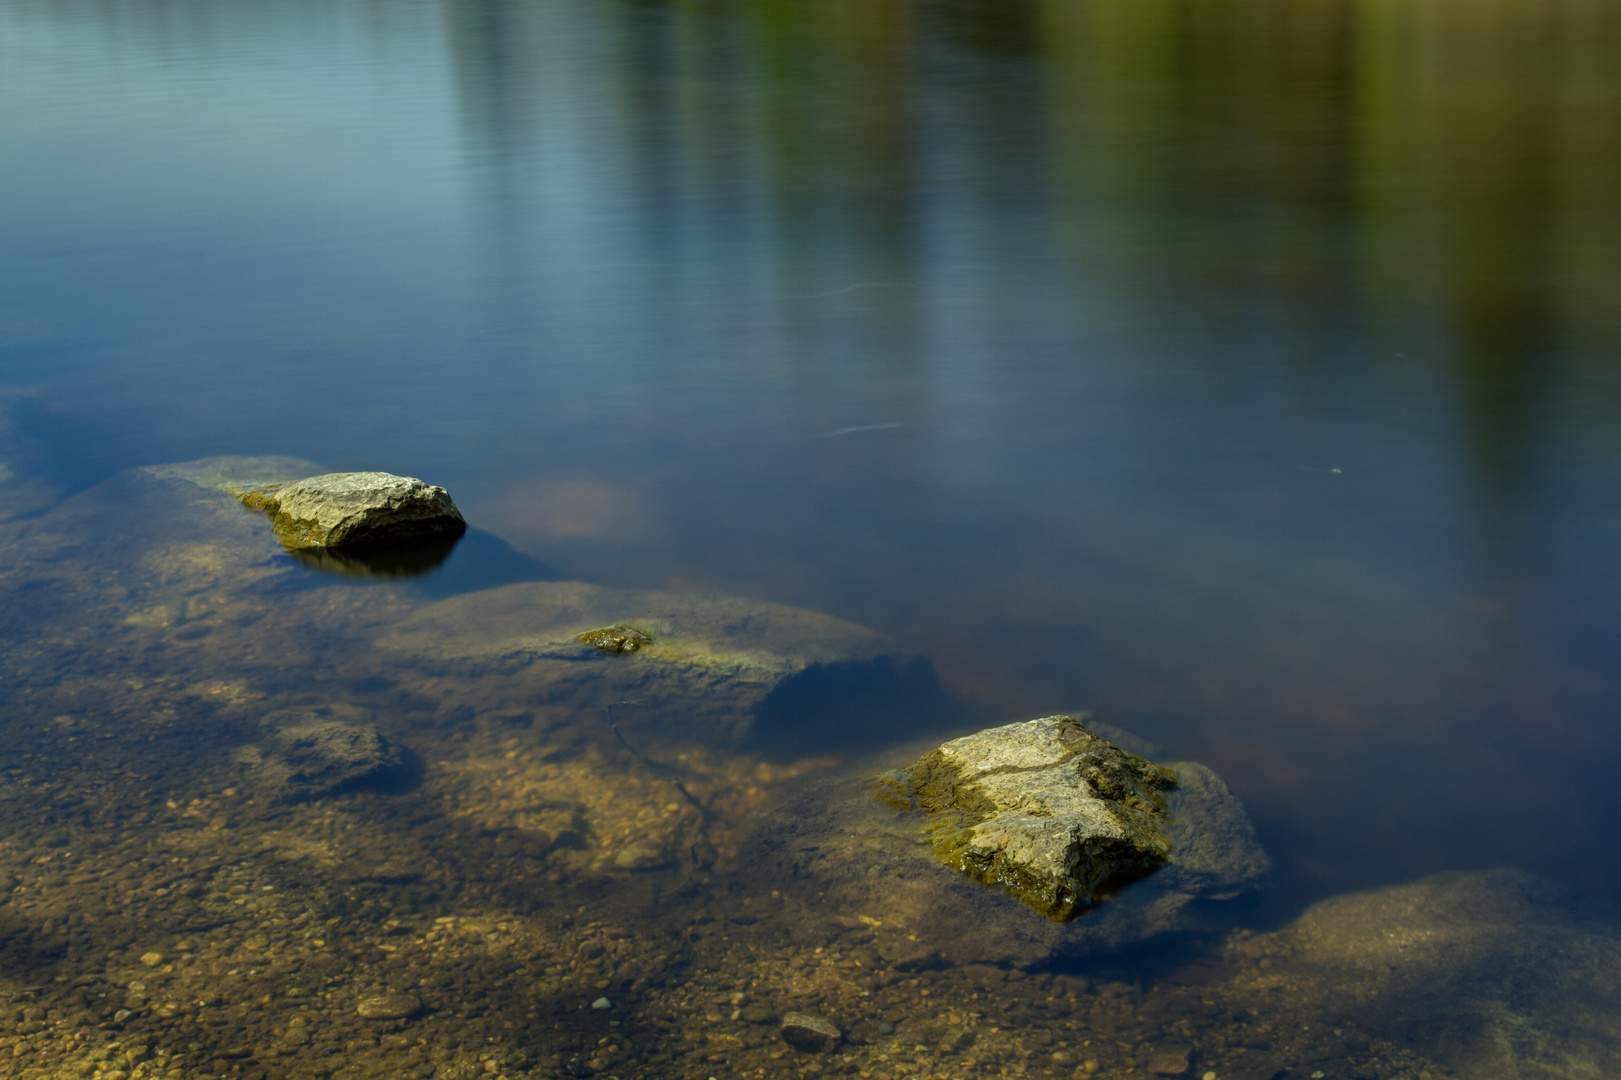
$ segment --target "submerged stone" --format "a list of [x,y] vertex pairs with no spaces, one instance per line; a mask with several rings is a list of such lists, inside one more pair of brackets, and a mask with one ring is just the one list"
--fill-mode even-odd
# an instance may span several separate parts
[[842,1042],[842,1034],[836,1026],[821,1017],[798,1012],[788,1012],[783,1015],[780,1033],[783,1041],[796,1050],[807,1053],[824,1053],[833,1051]]
[[318,548],[365,548],[453,538],[466,531],[466,522],[444,488],[430,485],[418,479],[379,472],[329,473],[289,483],[244,487],[237,493],[243,504],[270,514],[277,537],[291,550]]
[[896,807],[928,815],[935,853],[942,861],[981,883],[1001,886],[1047,917],[1066,921],[1109,889],[1155,872],[1170,854],[1165,792],[1177,785],[1175,773],[1107,742],[1070,716],[1054,716],[989,729],[945,743],[909,766],[882,775],[876,785],[878,796]]
[[[476,685],[480,695],[548,709],[556,716],[578,711],[596,724],[606,719],[624,729],[637,751],[658,757],[657,744],[641,740],[664,736],[719,745],[774,746],[773,739],[816,733],[814,750],[824,752],[840,740],[879,739],[921,729],[949,707],[928,663],[895,656],[893,643],[872,631],[821,613],[736,598],[607,588],[575,582],[525,582],[453,597],[424,606],[398,620],[375,639],[379,649],[418,670]],[[600,662],[606,645],[614,662]]]
[[235,759],[255,773],[261,785],[270,788],[283,801],[294,801],[392,780],[404,772],[403,754],[372,725],[337,720],[292,710],[280,710],[264,717],[265,735],[262,744],[239,748]]
[[422,1001],[415,996],[408,994],[385,994],[362,999],[357,1006],[357,1014],[365,1019],[390,1020],[408,1018],[422,1009]]
[[[1447,1064],[1455,1075],[1476,1080],[1556,1080],[1621,1076],[1621,913],[1520,870],[1439,873],[1416,881],[1325,898],[1278,931],[1259,935],[1236,931],[1229,939],[1228,962],[1238,968],[1224,991],[1285,1005],[1320,1032],[1315,1017],[1333,1017],[1367,1054],[1369,1037],[1388,1040]],[[1345,1076],[1329,1065],[1324,1074]]]

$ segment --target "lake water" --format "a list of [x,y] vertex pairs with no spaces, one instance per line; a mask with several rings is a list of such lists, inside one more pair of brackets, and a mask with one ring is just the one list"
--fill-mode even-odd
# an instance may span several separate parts
[[[0,1069],[41,1076],[741,1076],[1178,1075],[1233,1077],[1599,1076],[1621,1066],[1612,905],[1621,902],[1621,559],[1621,10],[1601,0],[724,0],[668,4],[611,0],[0,0],[0,783],[0,949]],[[1076,709],[1213,769],[1243,802],[1274,865],[1266,890],[1203,931],[1139,954],[951,965],[902,956],[928,929],[767,883],[750,860],[749,823],[814,777],[869,769],[907,741]],[[840,703],[777,744],[737,745],[630,719],[624,682],[564,694],[463,648],[497,618],[475,597],[494,585],[605,613],[629,593],[720,640],[751,609],[828,645],[878,633],[892,655],[927,659],[877,699]],[[263,523],[126,470],[222,455],[293,455],[322,470],[389,470],[447,486],[475,530],[437,571],[413,579],[333,576],[281,556]],[[410,783],[293,802],[256,795],[244,750],[265,713],[307,708],[377,726],[416,762]],[[833,1017],[850,1038],[829,1055],[786,1050],[771,1024],[794,1007]],[[389,990],[423,999],[413,1019],[355,1020],[355,997]],[[1413,1002],[1495,1002],[1472,1028]],[[1528,975],[1527,950],[1564,960]]]

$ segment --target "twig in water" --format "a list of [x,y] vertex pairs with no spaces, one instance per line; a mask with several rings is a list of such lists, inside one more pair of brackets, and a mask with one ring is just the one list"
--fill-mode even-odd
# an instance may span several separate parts
[[677,774],[678,770],[674,767],[653,760],[642,754],[629,744],[617,724],[610,723],[610,727],[619,743],[634,757],[658,774],[669,780],[689,802],[701,811],[707,823],[712,811],[696,798],[685,786]]

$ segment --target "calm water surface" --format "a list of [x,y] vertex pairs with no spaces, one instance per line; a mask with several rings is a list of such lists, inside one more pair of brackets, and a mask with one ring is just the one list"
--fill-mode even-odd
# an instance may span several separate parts
[[[823,611],[872,628],[933,661],[946,688],[998,722],[1081,708],[1215,768],[1245,802],[1276,864],[1268,926],[1320,898],[1444,871],[1518,867],[1602,902],[1621,901],[1621,785],[1621,128],[1621,10],[1596,0],[958,0],[819,2],[0,0],[0,404],[10,421],[4,474],[67,498],[132,467],[224,454],[294,454],[333,469],[386,469],[446,485],[470,520],[566,580],[740,596]],[[476,579],[480,548],[470,544],[442,573]]]

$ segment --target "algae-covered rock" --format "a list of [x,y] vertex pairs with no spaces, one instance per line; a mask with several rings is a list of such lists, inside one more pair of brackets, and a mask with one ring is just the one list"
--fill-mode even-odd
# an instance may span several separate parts
[[466,531],[466,522],[444,488],[429,485],[418,479],[379,472],[327,473],[286,484],[245,485],[238,493],[244,504],[270,514],[276,534],[289,549],[374,547],[453,538]]
[[812,893],[829,912],[868,915],[897,930],[878,941],[884,962],[901,970],[915,970],[947,964],[997,964],[1027,966],[1122,949],[1163,934],[1232,925],[1221,905],[1257,890],[1270,865],[1242,805],[1212,771],[1196,762],[1166,762],[1178,782],[1167,789],[1154,782],[1160,768],[1119,758],[1127,778],[1150,787],[1143,804],[1151,806],[1155,789],[1163,799],[1163,810],[1147,814],[1169,849],[1156,871],[1129,884],[1093,889],[1094,901],[1066,922],[1049,918],[1004,888],[988,887],[937,855],[938,825],[952,818],[897,806],[891,798],[873,798],[872,772],[886,764],[929,757],[927,745],[892,750],[893,757],[854,764],[848,771],[815,779],[759,818],[742,859],[760,884],[798,894]]
[[882,775],[877,782],[877,795],[897,807],[929,815],[934,852],[946,864],[983,883],[1001,886],[1047,917],[1068,920],[1107,889],[1156,871],[1170,854],[1165,792],[1176,785],[1175,773],[1111,744],[1070,716],[1053,716],[989,729],[945,743],[909,766]]

